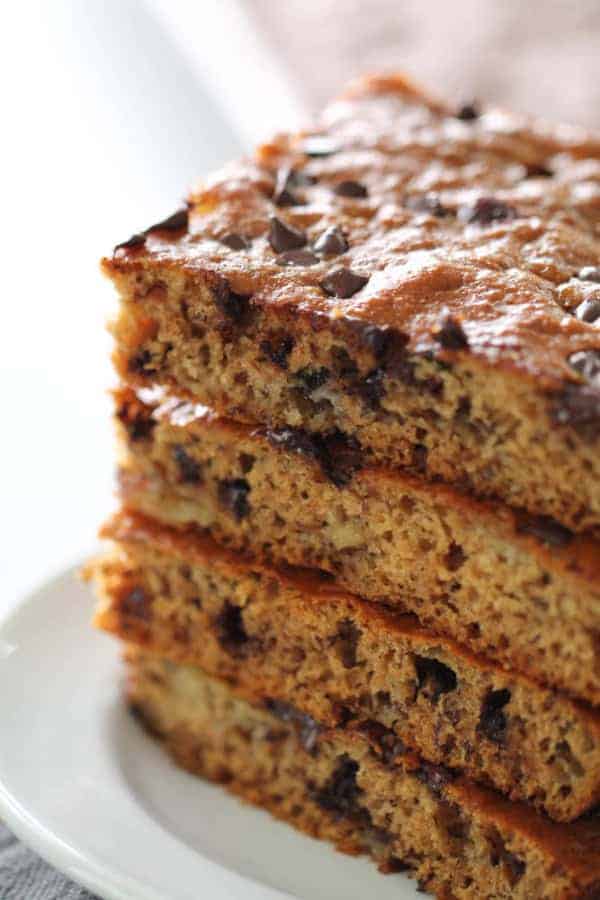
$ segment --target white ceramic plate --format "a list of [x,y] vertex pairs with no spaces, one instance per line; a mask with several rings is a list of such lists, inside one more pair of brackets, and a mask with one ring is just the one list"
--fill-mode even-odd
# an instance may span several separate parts
[[362,900],[369,896],[384,900],[415,900],[415,885],[402,875],[381,876],[368,861],[339,855],[327,845],[306,838],[255,809],[242,805],[223,791],[177,769],[154,741],[144,734],[126,712],[119,697],[121,676],[118,644],[89,628],[93,600],[89,589],[77,581],[73,570],[51,581],[20,605],[0,628],[0,816],[28,844],[59,869],[108,900],[278,900],[292,896],[314,900]]

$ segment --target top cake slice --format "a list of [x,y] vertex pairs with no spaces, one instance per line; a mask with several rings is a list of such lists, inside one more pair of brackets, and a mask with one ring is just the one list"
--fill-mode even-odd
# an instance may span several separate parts
[[600,523],[600,136],[525,120],[497,110],[451,109],[431,100],[400,77],[374,77],[360,82],[325,112],[319,129],[278,138],[258,149],[254,158],[226,168],[193,192],[185,209],[118,246],[103,267],[116,283],[123,301],[114,327],[117,370],[126,381],[138,385],[169,384],[234,419],[344,435],[376,462],[405,467],[555,518],[578,532]]

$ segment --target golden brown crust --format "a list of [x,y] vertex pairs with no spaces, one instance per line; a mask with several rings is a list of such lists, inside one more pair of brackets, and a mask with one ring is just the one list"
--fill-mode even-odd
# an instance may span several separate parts
[[92,571],[102,600],[94,621],[98,627],[168,658],[197,665],[209,673],[241,684],[246,691],[290,702],[321,721],[334,724],[354,718],[387,727],[428,760],[461,769],[475,779],[491,783],[515,799],[525,799],[546,810],[557,820],[572,820],[600,799],[600,714],[472,654],[449,639],[425,631],[412,616],[396,614],[340,591],[320,578],[277,571],[236,560],[215,545],[122,515],[104,533],[117,541],[115,552],[98,562]]
[[[494,366],[507,366],[534,377],[541,385],[558,386],[563,380],[578,381],[566,360],[574,351],[599,348],[597,330],[565,313],[585,287],[571,280],[582,267],[600,263],[596,238],[599,168],[596,136],[573,143],[558,129],[554,138],[526,132],[520,120],[490,109],[474,122],[464,123],[401,81],[390,78],[370,80],[363,89],[335,103],[325,114],[323,132],[340,148],[331,156],[307,158],[301,150],[307,135],[283,137],[257,151],[256,160],[229,166],[190,197],[189,232],[179,238],[159,230],[148,235],[144,243],[119,249],[104,265],[110,273],[156,266],[180,268],[194,274],[225,275],[236,294],[251,296],[256,304],[292,308],[302,316],[318,313],[396,329],[409,337],[409,347],[453,360],[454,354],[433,338],[443,309],[457,317],[467,335],[470,352]],[[269,215],[281,208],[272,202],[273,171],[288,164],[316,181],[301,186],[302,203],[285,206],[285,221],[316,238],[327,226],[342,226],[351,245],[343,257],[344,264],[369,276],[368,284],[350,298],[330,297],[318,285],[339,260],[281,268],[266,238]],[[471,224],[453,213],[489,193],[516,212]],[[406,195],[420,197],[433,190],[452,214],[436,217],[403,205]],[[234,232],[253,239],[252,251],[228,249],[218,239]],[[332,189],[350,180],[366,185],[368,197],[341,197]],[[527,167],[544,165],[554,169],[551,177],[527,178]],[[590,156],[586,166],[579,163],[575,155]]]
[[479,496],[499,496],[534,513],[549,514],[576,531],[600,525],[600,317],[598,224],[600,204],[598,138],[562,128],[551,129],[492,109],[465,122],[398,76],[370,78],[328,109],[314,134],[286,135],[259,149],[253,159],[227,168],[191,195],[188,209],[120,246],[104,266],[125,300],[115,327],[117,368],[124,380],[137,384],[162,383],[187,392],[232,418],[325,431],[338,429],[360,441],[378,463],[417,467],[429,477],[462,483]]
[[458,778],[442,767],[428,766],[413,756],[399,754],[385,762],[376,739],[363,733],[341,729],[321,731],[317,723],[289,708],[250,705],[240,693],[205,677],[199,670],[169,664],[133,649],[128,652],[129,699],[160,735],[175,758],[192,771],[227,784],[228,788],[313,835],[339,842],[352,852],[370,852],[378,862],[396,871],[403,862],[431,893],[460,900],[509,900],[573,900],[594,894],[600,880],[600,826],[594,818],[567,825],[553,823],[523,804],[512,804],[495,793]]

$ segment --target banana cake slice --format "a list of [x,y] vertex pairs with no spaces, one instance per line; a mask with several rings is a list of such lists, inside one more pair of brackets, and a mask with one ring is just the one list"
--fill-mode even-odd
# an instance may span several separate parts
[[329,726],[352,721],[371,721],[375,729],[384,727],[429,761],[452,766],[476,780],[491,784],[511,797],[533,803],[558,820],[572,820],[600,800],[600,713],[471,653],[449,639],[426,631],[412,615],[401,615],[348,594],[317,573],[270,569],[241,559],[205,537],[169,530],[141,517],[121,514],[105,528],[104,536],[113,539],[114,549],[90,569],[102,599],[94,623],[124,640],[171,659],[197,665],[209,673],[296,706]]
[[294,429],[257,428],[220,419],[208,410],[173,398],[153,398],[124,388],[116,396],[116,419],[120,443],[120,490],[124,504],[170,526],[206,528],[221,543],[277,564],[285,563],[327,570],[345,589],[373,600],[410,610],[435,631],[448,634],[475,651],[593,703],[600,704],[600,540],[589,533],[576,535],[547,517],[533,516],[498,503],[477,501],[445,485],[432,483],[396,469],[370,468],[356,447],[336,435],[327,439]]
[[428,764],[394,744],[394,737],[383,729],[338,727],[330,729],[289,705],[250,695],[207,677],[199,669],[177,665],[133,648],[128,651],[128,696],[132,709],[167,748],[178,763],[192,772],[225,785],[230,791],[312,836],[333,841],[338,849],[350,854],[369,853],[385,872],[405,871],[418,879],[420,888],[446,900],[591,900],[600,894],[600,818],[592,817],[569,824],[556,824],[524,804],[512,803],[497,793],[469,782],[448,767]]
[[358,445],[371,461],[455,483],[477,495],[498,497],[533,513],[551,516],[575,532],[600,525],[600,138],[572,128],[550,126],[491,108],[465,120],[459,111],[428,97],[401,77],[374,77],[361,81],[327,109],[315,130],[275,138],[248,160],[227,167],[193,190],[185,207],[120,244],[103,265],[122,297],[114,327],[116,366],[124,381],[138,385],[168,384],[238,421],[304,429],[322,435],[340,434]]

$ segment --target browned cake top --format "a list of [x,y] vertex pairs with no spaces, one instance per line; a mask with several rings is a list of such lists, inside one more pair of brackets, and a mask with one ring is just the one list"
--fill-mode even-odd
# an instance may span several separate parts
[[399,331],[412,349],[442,356],[467,349],[487,363],[513,366],[538,378],[548,388],[566,379],[600,381],[600,138],[566,126],[553,128],[496,110],[451,109],[429,99],[400,77],[366,79],[326,110],[319,130],[283,136],[258,149],[254,159],[232,165],[214,176],[190,195],[189,208],[117,247],[108,269],[166,266],[186,269],[189,273],[220,273],[235,293],[250,295],[255,305],[298,310],[314,323],[319,316],[359,320]]

